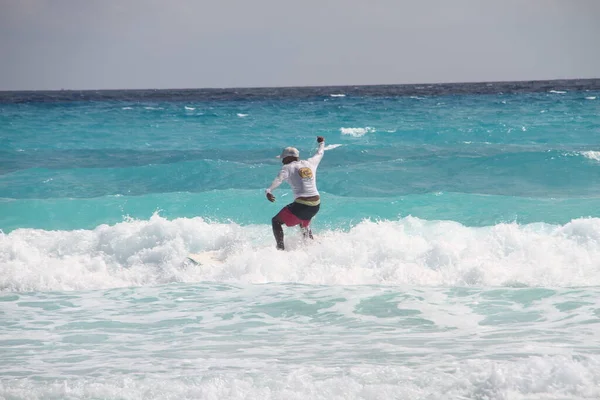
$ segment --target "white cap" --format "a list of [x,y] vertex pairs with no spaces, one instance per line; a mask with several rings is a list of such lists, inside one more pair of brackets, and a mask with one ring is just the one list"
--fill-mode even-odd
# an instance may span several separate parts
[[286,147],[282,152],[280,158],[291,157],[299,157],[299,150],[293,147]]

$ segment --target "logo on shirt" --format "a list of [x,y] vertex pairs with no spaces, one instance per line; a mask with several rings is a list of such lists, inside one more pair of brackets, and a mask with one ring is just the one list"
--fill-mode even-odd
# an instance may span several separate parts
[[312,179],[313,177],[313,173],[311,169],[307,167],[303,167],[298,170],[298,173],[302,179]]

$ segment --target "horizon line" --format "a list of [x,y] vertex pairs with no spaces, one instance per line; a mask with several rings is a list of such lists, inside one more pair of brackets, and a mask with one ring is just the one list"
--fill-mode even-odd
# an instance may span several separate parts
[[0,93],[14,92],[87,92],[91,91],[95,92],[108,91],[162,91],[185,90],[249,90],[272,89],[296,89],[335,88],[362,87],[379,87],[402,86],[412,87],[426,85],[467,85],[490,84],[524,83],[541,82],[549,82],[588,81],[600,80],[600,76],[593,78],[564,78],[542,79],[514,80],[476,81],[459,81],[437,82],[405,83],[389,83],[367,84],[320,85],[304,85],[299,86],[295,85],[285,86],[257,86],[205,87],[190,87],[186,88],[182,87],[160,88],[119,88],[97,89],[31,89],[6,90],[0,89]]

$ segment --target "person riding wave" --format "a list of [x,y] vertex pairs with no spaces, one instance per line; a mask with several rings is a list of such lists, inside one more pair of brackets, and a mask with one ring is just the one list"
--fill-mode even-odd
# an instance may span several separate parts
[[287,205],[281,209],[279,213],[272,218],[272,228],[278,250],[284,250],[284,239],[283,224],[289,227],[300,224],[304,237],[313,239],[313,235],[310,226],[311,219],[317,214],[320,208],[320,196],[317,189],[316,176],[317,168],[324,154],[324,139],[321,135],[316,138],[319,146],[315,154],[307,160],[300,160],[298,150],[293,147],[286,147],[282,152],[281,157],[283,166],[271,185],[266,191],[266,197],[271,202],[275,202],[275,197],[271,192],[284,181],[288,182],[292,189],[294,196],[294,202]]

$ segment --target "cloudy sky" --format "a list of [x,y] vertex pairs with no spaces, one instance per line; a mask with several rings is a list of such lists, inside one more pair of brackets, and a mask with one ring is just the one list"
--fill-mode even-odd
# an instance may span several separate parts
[[600,0],[221,0],[0,0],[0,90],[53,89],[172,88],[342,85],[587,78],[600,77]]

